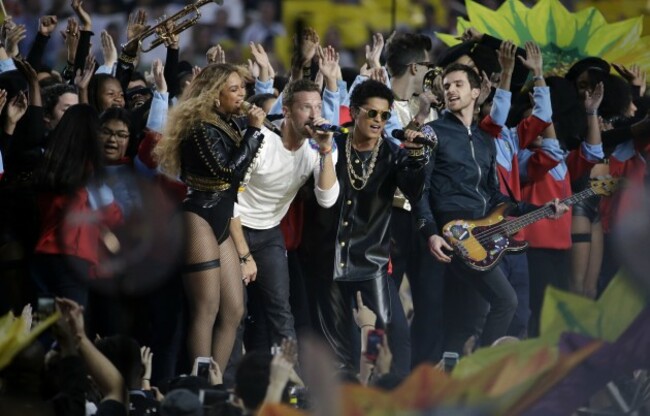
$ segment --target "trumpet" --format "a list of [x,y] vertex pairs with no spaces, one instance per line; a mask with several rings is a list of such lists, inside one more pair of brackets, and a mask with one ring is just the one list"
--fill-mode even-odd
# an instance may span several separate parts
[[[158,46],[169,41],[171,37],[179,34],[196,24],[201,17],[200,8],[210,3],[215,3],[222,6],[224,0],[199,0],[194,3],[188,5],[173,15],[159,22],[154,26],[143,32],[138,38],[138,42],[142,52],[148,52],[154,49]],[[174,26],[172,30],[167,30],[167,22],[174,22]],[[144,44],[145,40],[152,36],[156,37],[147,45]],[[182,19],[191,14],[194,13],[193,17],[183,20]]]
[[423,81],[423,91],[433,91],[435,87],[435,78],[442,74],[443,68],[436,66],[427,71],[424,76]]

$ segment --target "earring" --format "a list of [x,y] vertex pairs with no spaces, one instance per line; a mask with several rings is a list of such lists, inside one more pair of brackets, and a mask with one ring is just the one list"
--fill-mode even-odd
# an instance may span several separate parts
[[218,109],[220,106],[220,101],[221,100],[217,99],[215,101],[215,105]]

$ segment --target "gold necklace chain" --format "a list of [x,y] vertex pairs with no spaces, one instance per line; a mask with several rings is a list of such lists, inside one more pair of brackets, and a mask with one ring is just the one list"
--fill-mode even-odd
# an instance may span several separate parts
[[[379,148],[382,142],[383,138],[380,136],[372,151],[370,158],[370,163],[367,172],[362,168],[364,170],[364,174],[360,177],[354,170],[351,155],[352,143],[352,138],[349,136],[346,142],[346,153],[348,174],[352,188],[358,191],[363,189],[366,185],[369,178],[373,173],[379,151]],[[355,180],[360,181],[361,185],[358,188],[355,184]]]

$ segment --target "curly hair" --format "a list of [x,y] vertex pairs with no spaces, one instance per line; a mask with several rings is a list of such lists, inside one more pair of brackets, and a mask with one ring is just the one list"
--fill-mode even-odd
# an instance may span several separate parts
[[250,77],[248,70],[241,66],[229,64],[211,64],[202,70],[185,90],[180,102],[170,110],[162,140],[154,147],[154,156],[165,173],[175,177],[180,173],[180,145],[188,130],[193,126],[201,122],[215,121],[218,117],[214,107],[215,100],[219,97],[226,84],[228,77],[233,73],[237,73],[244,81]]

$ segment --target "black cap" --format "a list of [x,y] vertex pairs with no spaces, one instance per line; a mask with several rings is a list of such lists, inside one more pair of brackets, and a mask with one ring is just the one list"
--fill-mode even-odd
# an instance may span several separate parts
[[498,62],[498,57],[495,51],[489,47],[478,43],[474,41],[470,41],[461,43],[450,48],[443,52],[438,61],[437,65],[443,68],[453,63],[463,56],[466,55],[470,57],[478,69],[482,72],[484,71],[489,76],[494,73],[500,71],[500,66]]
[[565,77],[567,80],[574,81],[585,71],[590,69],[604,72],[605,74],[609,74],[611,69],[609,63],[602,59],[597,57],[588,57],[574,63],[566,74]]

